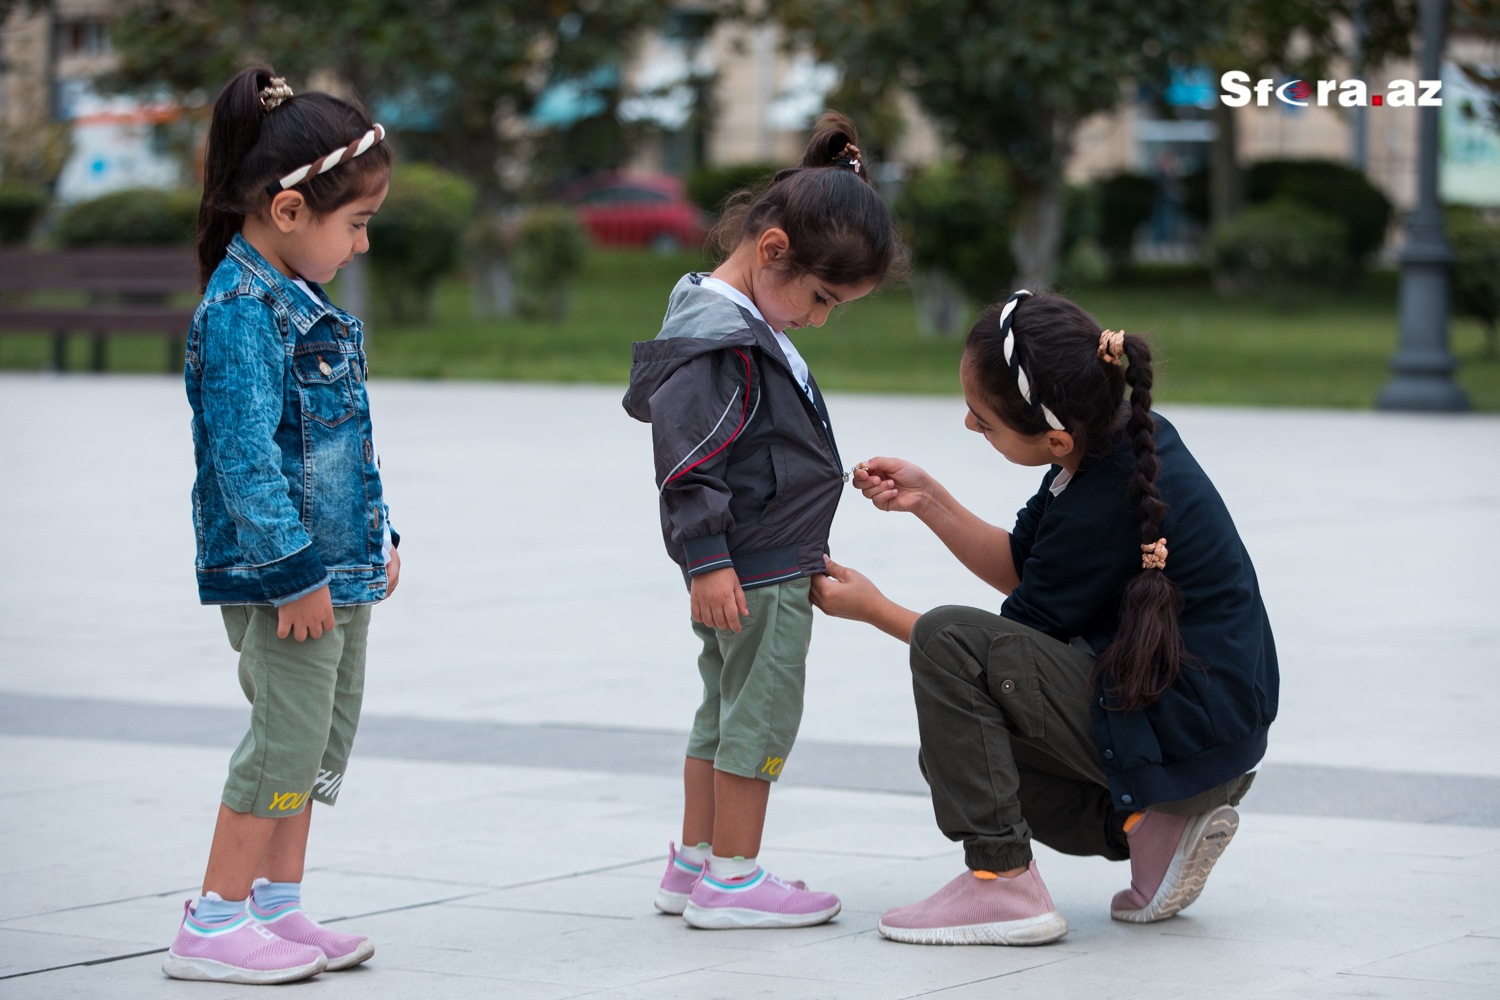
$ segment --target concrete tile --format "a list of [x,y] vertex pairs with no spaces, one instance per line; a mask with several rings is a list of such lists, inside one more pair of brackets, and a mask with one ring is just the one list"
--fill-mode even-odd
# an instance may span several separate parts
[[1489,936],[1465,936],[1346,970],[1352,976],[1358,976],[1421,980],[1433,982],[1495,986],[1500,984],[1500,940]]
[[[106,937],[48,933],[0,927],[0,978],[70,964],[92,961],[139,952],[153,946],[154,942],[143,943],[138,940],[111,939]],[[0,994],[4,994],[4,987],[0,985]]]
[[603,1000],[700,1000],[712,998],[725,1000],[760,997],[771,997],[781,1000],[891,1000],[912,995],[903,988],[889,984],[845,983],[723,971],[714,969],[669,976],[589,994],[591,998]]

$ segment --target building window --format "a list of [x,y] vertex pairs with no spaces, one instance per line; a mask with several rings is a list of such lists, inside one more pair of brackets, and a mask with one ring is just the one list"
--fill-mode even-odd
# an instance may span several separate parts
[[95,57],[105,55],[110,51],[108,26],[103,22],[88,20],[61,22],[56,27],[57,54],[60,58],[79,57]]

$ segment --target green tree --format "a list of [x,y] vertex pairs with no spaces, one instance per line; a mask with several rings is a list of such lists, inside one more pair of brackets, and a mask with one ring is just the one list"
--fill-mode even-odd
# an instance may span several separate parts
[[[1474,32],[1494,42],[1500,39],[1500,0],[1455,0],[1451,24],[1452,29]],[[1483,66],[1473,63],[1463,63],[1461,67],[1470,80],[1488,92],[1487,116],[1493,125],[1500,128],[1500,66]]]
[[1061,241],[1064,171],[1078,126],[1087,115],[1113,108],[1121,100],[1127,80],[1164,79],[1171,60],[1183,60],[1206,46],[1223,29],[1230,0],[1152,0],[1104,4],[1072,0],[1044,3],[1033,0],[771,0],[770,11],[790,28],[808,38],[819,55],[843,69],[844,85],[874,96],[904,86],[965,157],[997,156],[1008,165],[1016,196],[1012,246],[1020,284],[1046,286],[1056,266]]
[[[517,194],[502,178],[501,164],[522,154],[537,160],[551,143],[583,145],[598,159],[601,142],[620,158],[627,135],[615,114],[622,90],[617,69],[642,28],[658,22],[669,0],[556,0],[547,4],[497,0],[347,0],[333,5],[287,0],[144,0],[129,7],[111,31],[120,66],[104,82],[115,89],[212,95],[247,59],[265,59],[299,86],[321,73],[333,73],[381,115],[385,114],[400,145],[468,178],[476,187],[479,211],[496,217]],[[542,133],[516,128],[548,86],[568,80],[587,91],[587,113],[567,128]]]
[[[1410,42],[1415,23],[1415,0],[1242,0],[1227,5],[1224,29],[1197,53],[1197,59],[1211,66],[1215,87],[1225,71],[1243,70],[1254,80],[1282,73],[1311,80],[1327,78],[1332,63],[1340,59],[1358,74],[1391,58],[1411,55]],[[1218,131],[1210,152],[1210,219],[1216,227],[1232,218],[1245,203],[1245,177],[1239,162],[1235,109],[1216,101],[1212,115]],[[1355,26],[1355,50],[1346,52],[1349,26]]]

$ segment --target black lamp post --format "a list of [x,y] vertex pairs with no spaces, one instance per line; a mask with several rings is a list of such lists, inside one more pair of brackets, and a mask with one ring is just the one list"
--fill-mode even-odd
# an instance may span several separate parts
[[[1469,409],[1468,397],[1452,378],[1455,362],[1448,348],[1449,273],[1454,257],[1445,237],[1443,219],[1438,198],[1439,107],[1419,107],[1418,203],[1407,223],[1406,242],[1400,256],[1399,345],[1390,362],[1395,376],[1382,388],[1375,405],[1384,410],[1455,412]],[[1427,80],[1441,79],[1444,42],[1446,0],[1420,0],[1421,78]]]

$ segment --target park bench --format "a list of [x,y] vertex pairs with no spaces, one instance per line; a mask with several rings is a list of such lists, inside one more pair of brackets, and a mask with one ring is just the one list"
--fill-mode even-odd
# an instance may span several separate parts
[[[0,334],[49,333],[52,338],[52,369],[65,370],[67,338],[70,333],[84,333],[92,336],[92,370],[104,371],[106,337],[120,335],[164,335],[167,339],[167,371],[181,370],[184,341],[190,327],[194,309],[170,304],[173,294],[197,291],[196,255],[191,247],[140,247],[42,252],[0,250]],[[26,301],[35,296],[58,298],[60,293],[87,300],[68,304]]]

